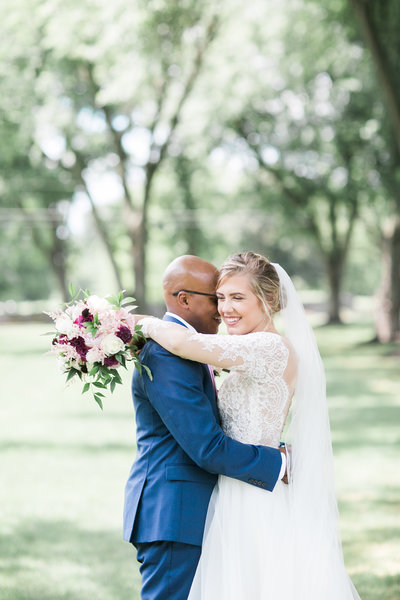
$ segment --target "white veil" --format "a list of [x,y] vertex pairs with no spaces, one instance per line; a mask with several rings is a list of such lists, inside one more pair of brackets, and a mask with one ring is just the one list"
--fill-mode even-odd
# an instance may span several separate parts
[[338,526],[338,514],[334,482],[334,471],[324,369],[314,334],[305,314],[304,308],[289,276],[279,264],[273,264],[280,279],[281,311],[285,336],[289,339],[295,350],[298,358],[298,376],[290,414],[290,420],[285,439],[291,446],[289,493],[291,510],[291,531],[295,541],[292,547],[293,556],[288,556],[288,563],[296,572],[296,600],[306,600],[310,597],[320,597],[326,600],[345,600],[359,597],[349,578],[342,572],[345,570]]

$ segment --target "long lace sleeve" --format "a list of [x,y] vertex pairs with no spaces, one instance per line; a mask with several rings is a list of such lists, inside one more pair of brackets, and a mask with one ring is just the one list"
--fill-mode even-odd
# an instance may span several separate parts
[[279,365],[280,370],[287,363],[289,351],[279,334],[264,332],[251,333],[246,335],[218,335],[194,333],[180,325],[151,317],[148,317],[140,321],[144,335],[153,339],[170,352],[184,358],[232,370],[245,371],[248,375],[258,379],[265,377],[266,368],[274,369],[274,365]]

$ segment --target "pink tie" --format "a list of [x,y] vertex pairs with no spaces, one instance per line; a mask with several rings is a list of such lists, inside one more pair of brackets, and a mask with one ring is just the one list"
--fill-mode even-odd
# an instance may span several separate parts
[[214,373],[213,371],[213,367],[211,365],[207,365],[209,370],[211,379],[212,381],[216,396],[217,396],[217,390]]

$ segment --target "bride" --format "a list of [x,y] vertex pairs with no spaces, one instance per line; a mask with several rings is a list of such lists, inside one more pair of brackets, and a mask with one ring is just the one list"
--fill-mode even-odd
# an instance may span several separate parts
[[[194,333],[176,324],[149,317],[140,320],[145,335],[180,357],[213,365],[230,371],[219,390],[218,403],[224,434],[242,442],[279,447],[283,429],[291,447],[288,485],[279,480],[271,494],[259,489],[257,481],[243,482],[220,475],[209,505],[200,560],[188,600],[353,600],[359,597],[345,570],[337,522],[337,508],[333,479],[333,463],[323,367],[313,333],[290,278],[282,267],[255,253],[249,252],[230,257],[222,266],[217,287],[218,309],[227,327],[228,336]],[[275,329],[274,315],[281,312],[284,336]]]

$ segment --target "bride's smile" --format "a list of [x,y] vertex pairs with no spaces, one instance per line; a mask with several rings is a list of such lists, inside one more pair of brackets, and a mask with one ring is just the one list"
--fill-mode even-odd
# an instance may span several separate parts
[[251,285],[250,277],[247,275],[232,275],[223,279],[216,292],[218,300],[218,310],[227,328],[229,334],[241,335],[254,332],[264,331],[270,323],[269,317],[266,313],[262,304],[253,291]]

